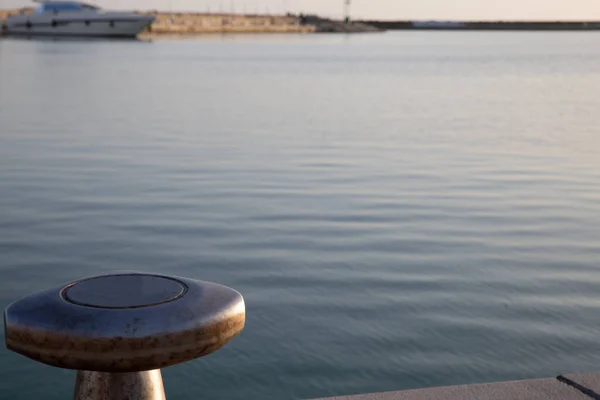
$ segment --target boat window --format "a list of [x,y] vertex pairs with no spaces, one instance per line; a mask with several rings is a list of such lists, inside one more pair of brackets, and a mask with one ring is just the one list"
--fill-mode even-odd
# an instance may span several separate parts
[[36,11],[38,13],[47,13],[49,12],[54,13],[63,12],[84,11],[84,10],[88,11],[92,10],[96,11],[100,9],[92,5],[85,4],[73,2],[63,2],[53,1],[42,4]]

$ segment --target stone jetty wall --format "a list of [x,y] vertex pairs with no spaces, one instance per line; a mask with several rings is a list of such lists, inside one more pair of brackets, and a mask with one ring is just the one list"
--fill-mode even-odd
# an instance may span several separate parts
[[145,33],[150,35],[173,34],[231,33],[310,33],[315,31],[315,27],[301,24],[299,19],[291,16],[251,15],[225,14],[184,13],[144,12],[148,14],[155,16],[156,20]]

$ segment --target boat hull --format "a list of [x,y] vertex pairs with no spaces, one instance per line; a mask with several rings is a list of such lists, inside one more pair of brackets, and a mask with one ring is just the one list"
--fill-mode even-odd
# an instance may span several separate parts
[[12,16],[7,19],[3,27],[3,32],[8,35],[33,36],[44,36],[97,37],[135,37],[154,21],[154,17],[132,13],[109,13],[103,14],[78,12],[80,13],[62,13],[58,15],[47,14],[18,15]]

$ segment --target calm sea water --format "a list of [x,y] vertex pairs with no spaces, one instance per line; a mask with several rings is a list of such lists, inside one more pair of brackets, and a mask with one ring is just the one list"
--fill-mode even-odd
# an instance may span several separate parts
[[[169,399],[290,399],[557,375],[564,372],[600,370],[600,33],[433,33],[351,36],[213,36],[191,41],[115,42],[0,40],[0,307],[27,294],[89,275],[125,269],[175,274],[230,285],[245,294],[248,324],[242,335],[214,355],[163,371]],[[0,349],[0,399],[65,399],[71,395],[74,373],[40,365]]]

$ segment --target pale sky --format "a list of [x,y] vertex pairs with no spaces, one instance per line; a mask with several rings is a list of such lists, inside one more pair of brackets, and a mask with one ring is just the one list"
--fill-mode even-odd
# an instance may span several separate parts
[[[505,19],[600,20],[600,0],[352,0],[351,14],[355,18],[461,20],[473,19]],[[213,11],[258,12],[282,13],[284,11],[312,13],[338,17],[342,15],[343,0],[89,0],[90,3],[109,9],[149,9],[168,10],[199,11]],[[9,8],[27,6],[33,4],[26,0],[0,0],[0,8]]]

